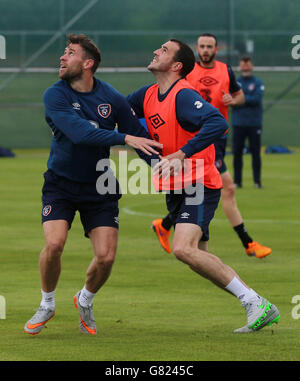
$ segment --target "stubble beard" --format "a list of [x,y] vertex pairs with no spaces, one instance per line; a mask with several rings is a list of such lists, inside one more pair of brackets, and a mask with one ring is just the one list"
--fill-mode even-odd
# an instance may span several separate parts
[[66,70],[65,74],[59,75],[59,78],[65,80],[70,84],[82,78],[83,72],[82,68],[81,67],[74,70]]
[[209,64],[215,59],[216,53],[212,54],[209,58],[205,58],[205,60],[202,55],[199,54],[200,62],[204,63],[205,64]]

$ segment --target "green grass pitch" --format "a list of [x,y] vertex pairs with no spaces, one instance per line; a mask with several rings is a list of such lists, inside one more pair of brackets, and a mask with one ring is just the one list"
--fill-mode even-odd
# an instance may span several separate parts
[[[94,310],[99,332],[95,337],[83,335],[79,332],[78,315],[72,303],[73,294],[83,286],[87,267],[92,257],[90,241],[84,237],[78,215],[75,219],[62,258],[62,272],[56,294],[56,316],[39,335],[33,337],[23,332],[24,323],[35,313],[40,301],[40,280],[38,266],[39,253],[43,245],[42,227],[40,221],[42,174],[45,170],[48,150],[18,150],[16,158],[0,159],[0,260],[1,264],[0,295],[4,296],[7,304],[6,319],[0,321],[0,361],[41,361],[54,360],[126,361],[143,360],[164,361],[179,360],[212,361],[217,360],[248,361],[300,361],[300,319],[292,318],[292,311],[296,306],[292,301],[293,296],[300,294],[299,281],[300,258],[299,253],[300,242],[299,165],[300,153],[297,149],[293,155],[263,155],[263,190],[254,189],[252,184],[250,156],[245,154],[244,189],[237,189],[237,200],[250,234],[256,240],[273,248],[273,254],[262,260],[246,256],[240,243],[225,217],[221,205],[211,225],[210,250],[235,269],[250,286],[277,305],[281,313],[280,323],[253,334],[236,335],[233,330],[245,324],[246,316],[238,300],[197,275],[173,256],[162,251],[150,227],[152,219],[165,213],[164,195],[124,195],[120,202],[120,229],[117,255],[111,277],[95,298]],[[231,168],[232,156],[227,156],[227,165]]]

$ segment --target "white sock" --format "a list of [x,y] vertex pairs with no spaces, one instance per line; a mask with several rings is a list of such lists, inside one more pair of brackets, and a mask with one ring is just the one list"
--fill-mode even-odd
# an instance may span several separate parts
[[88,306],[92,305],[93,300],[96,294],[97,293],[93,293],[87,290],[85,285],[81,291],[79,299],[79,304],[84,307],[88,307]]
[[248,289],[236,276],[232,280],[225,288],[242,301],[248,302],[251,299],[256,296],[258,296],[256,292],[252,289]]
[[42,290],[41,289],[42,296],[42,300],[40,305],[43,307],[48,308],[52,310],[56,309],[55,308],[55,290],[51,292],[45,292]]

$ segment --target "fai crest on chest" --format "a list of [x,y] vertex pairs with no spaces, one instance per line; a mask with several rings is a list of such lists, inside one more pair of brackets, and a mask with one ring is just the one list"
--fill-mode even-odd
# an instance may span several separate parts
[[102,104],[98,105],[98,112],[100,115],[100,116],[104,118],[108,118],[111,113],[111,105],[109,104]]

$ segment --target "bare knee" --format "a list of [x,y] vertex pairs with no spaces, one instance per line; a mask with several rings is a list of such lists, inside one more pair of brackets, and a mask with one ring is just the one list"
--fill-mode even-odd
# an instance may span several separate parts
[[234,199],[235,197],[235,187],[233,181],[232,183],[226,184],[226,185],[222,190],[222,196],[223,198],[226,197],[226,199]]
[[173,252],[176,258],[182,262],[184,263],[188,263],[190,262],[190,258],[192,254],[194,251],[191,247],[181,244],[176,244],[174,245],[173,246]]
[[199,255],[204,258],[213,260],[216,264],[220,265],[224,265],[221,259],[213,254],[199,248],[194,248],[190,246],[178,245],[177,245],[173,248],[173,252],[176,258],[181,261],[189,265],[194,262],[192,256],[195,255],[195,251],[197,251],[197,256],[200,256]]
[[103,268],[109,268],[113,266],[115,258],[115,250],[113,249],[109,249],[107,250],[100,250],[95,253],[95,260],[97,265]]
[[56,240],[51,240],[46,243],[45,249],[46,253],[52,257],[54,257],[52,256],[60,257],[63,251],[64,247],[65,241],[61,239],[54,239]]

